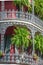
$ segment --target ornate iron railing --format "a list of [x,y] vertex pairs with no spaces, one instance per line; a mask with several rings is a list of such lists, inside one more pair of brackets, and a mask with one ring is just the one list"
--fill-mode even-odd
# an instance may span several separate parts
[[[32,63],[33,59],[32,56],[30,56],[24,55],[24,56],[20,54],[19,55],[17,54],[12,54],[14,55],[8,54],[6,54],[1,60],[1,62],[6,62],[4,63],[8,62],[9,64],[9,62],[16,63],[23,63],[28,64]],[[12,60],[11,58],[12,55]]]
[[43,26],[43,21],[38,18],[34,15],[31,14],[27,12],[17,11],[11,10],[13,11],[10,10],[8,11],[6,11],[0,12],[0,20],[9,20],[14,19],[12,20],[17,19],[24,20],[28,22],[29,22],[29,21],[33,23],[41,26],[42,28]]
[[[12,54],[14,55],[8,54],[6,54],[0,61],[2,63],[13,63],[18,64],[16,63],[21,64],[29,64],[33,65],[31,64],[36,65],[34,64],[39,65],[43,65],[43,60],[38,59],[38,61],[37,62],[33,60],[32,54],[31,56],[25,55],[18,54],[20,55],[16,54]],[[12,60],[11,58],[12,55]]]

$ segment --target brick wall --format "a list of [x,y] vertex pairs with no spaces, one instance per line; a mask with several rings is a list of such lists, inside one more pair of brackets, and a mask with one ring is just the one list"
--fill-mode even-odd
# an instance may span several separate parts
[[[13,1],[4,1],[4,3],[5,9],[3,10],[7,10],[11,9],[12,11],[12,9],[17,10],[17,9]],[[1,10],[1,0],[0,2],[0,12]]]
[[12,11],[12,9],[17,10],[16,6],[13,1],[5,1],[5,10],[7,10],[11,9]]

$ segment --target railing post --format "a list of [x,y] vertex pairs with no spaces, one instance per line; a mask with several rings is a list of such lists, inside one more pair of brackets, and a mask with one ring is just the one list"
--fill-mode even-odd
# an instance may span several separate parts
[[9,9],[8,13],[7,11],[8,19],[11,19],[12,18],[12,14],[10,13],[13,12]]
[[7,10],[3,11],[5,12],[4,15],[4,19],[7,19]]
[[1,1],[1,12],[2,10],[1,15],[1,21],[3,19],[3,15],[4,9],[5,8],[4,5],[4,1]]
[[15,12],[13,8],[12,13],[12,18],[15,19],[16,17],[16,10]]
[[4,5],[4,1],[1,1],[1,11],[4,11],[5,6]]

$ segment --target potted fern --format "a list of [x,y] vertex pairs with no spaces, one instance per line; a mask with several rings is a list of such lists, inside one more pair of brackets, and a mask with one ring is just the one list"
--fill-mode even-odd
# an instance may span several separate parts
[[42,55],[43,53],[43,37],[40,33],[38,36],[38,33],[35,37],[34,41],[35,43],[35,51],[38,56]]
[[[26,49],[29,45],[29,43],[30,37],[29,39],[30,33],[26,27],[24,26],[25,27],[17,26],[15,30],[14,28],[15,35],[14,33],[12,39],[11,37],[12,44],[14,44],[19,50],[19,52],[25,51],[24,50],[25,47]],[[20,51],[20,50],[21,50],[22,51]]]

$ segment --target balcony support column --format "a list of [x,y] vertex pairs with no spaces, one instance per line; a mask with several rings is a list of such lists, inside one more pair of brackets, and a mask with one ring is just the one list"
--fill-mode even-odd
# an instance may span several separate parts
[[32,54],[36,53],[35,52],[35,48],[34,41],[35,32],[36,31],[32,30],[32,40],[33,46],[33,50]]
[[1,51],[4,52],[4,34],[1,34]]

